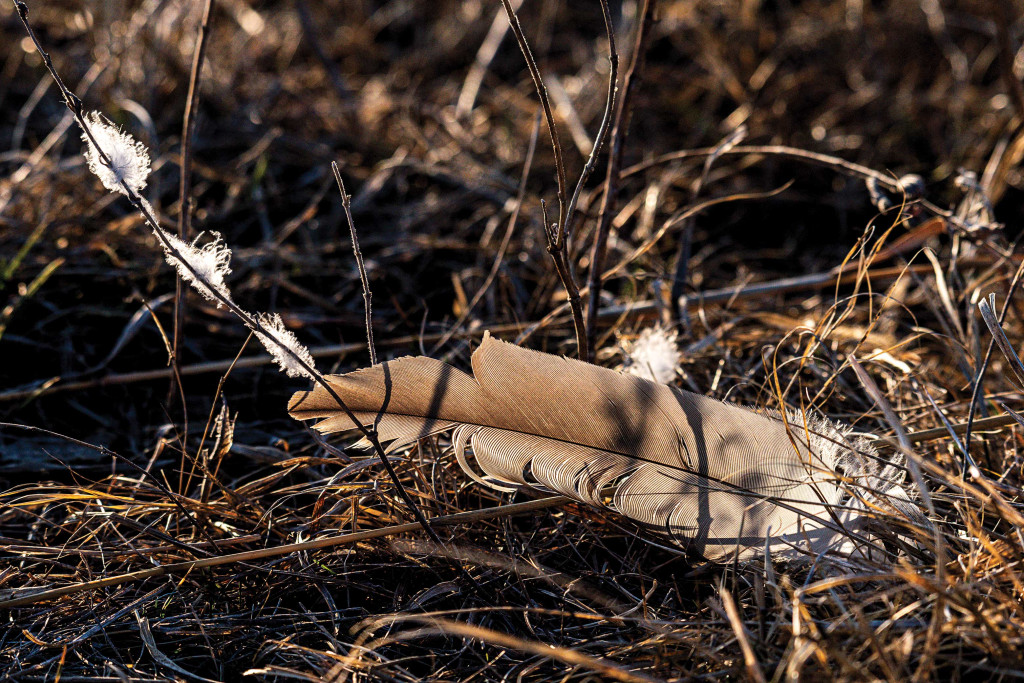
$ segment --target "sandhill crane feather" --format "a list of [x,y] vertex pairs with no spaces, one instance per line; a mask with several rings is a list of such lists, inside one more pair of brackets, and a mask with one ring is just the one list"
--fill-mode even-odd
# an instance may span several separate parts
[[[429,357],[405,357],[326,379],[361,423],[375,428],[390,452],[423,438],[451,430],[455,453],[466,472],[480,483],[502,490],[529,488],[550,491],[618,513],[712,562],[749,559],[767,551],[780,558],[825,552],[848,538],[864,508],[864,497],[850,496],[849,482],[875,493],[896,487],[882,472],[872,446],[824,418],[765,414],[588,363],[521,348],[486,335],[471,359],[472,375]],[[297,420],[319,419],[314,428],[325,435],[357,427],[323,387],[293,395],[288,410]]]

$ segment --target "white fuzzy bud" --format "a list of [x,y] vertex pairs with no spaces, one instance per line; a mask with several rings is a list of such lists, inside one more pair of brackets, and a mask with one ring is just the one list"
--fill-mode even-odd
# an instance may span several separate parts
[[260,313],[257,318],[265,332],[255,331],[257,336],[280,367],[289,377],[306,377],[312,380],[313,376],[295,357],[299,358],[310,368],[315,368],[315,363],[308,349],[298,341],[294,333],[286,329],[282,319],[279,314]]
[[[137,194],[145,187],[150,170],[150,159],[147,148],[130,135],[119,130],[104,119],[99,112],[91,112],[86,115],[92,139],[83,131],[82,139],[88,145],[84,153],[90,170],[94,173],[108,190],[127,195],[125,185]],[[109,165],[103,161],[100,151],[107,157]]]
[[[176,269],[181,279],[190,284],[205,298],[215,303],[219,308],[222,304],[214,292],[231,301],[230,291],[225,282],[225,278],[231,271],[229,266],[231,251],[223,242],[219,233],[212,232],[213,240],[198,248],[197,243],[202,236],[198,236],[191,244],[185,242],[175,235],[162,230],[162,234],[178,253],[182,260],[177,257],[171,249],[164,245],[166,259],[169,264]],[[181,261],[187,262],[191,269]]]
[[677,343],[677,333],[657,325],[643,331],[636,340],[627,346],[625,361],[622,368],[623,371],[658,383],[669,384],[675,379],[681,356]]

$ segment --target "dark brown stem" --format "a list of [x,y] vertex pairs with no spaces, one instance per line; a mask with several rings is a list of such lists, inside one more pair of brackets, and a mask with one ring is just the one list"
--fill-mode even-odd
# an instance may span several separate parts
[[[555,176],[558,186],[558,220],[553,223],[548,222],[547,213],[542,202],[542,209],[545,213],[544,222],[544,233],[548,243],[547,248],[572,310],[572,319],[577,337],[577,350],[581,360],[590,362],[590,351],[587,345],[587,328],[583,316],[583,307],[580,301],[580,289],[572,278],[572,270],[568,264],[567,233],[569,204],[566,200],[565,164],[562,154],[562,145],[558,138],[558,130],[551,108],[551,102],[535,58],[530,49],[511,3],[507,0],[501,0],[511,28],[537,91],[551,138],[551,146],[555,156]],[[606,7],[602,1],[602,9],[605,13],[605,25],[610,26]],[[602,133],[594,143],[594,155],[600,143]]]
[[583,187],[595,167],[600,152],[608,138],[611,128],[612,116],[616,103],[618,67],[618,55],[615,44],[614,31],[608,6],[606,0],[600,0],[606,36],[609,43],[609,60],[610,64],[609,79],[605,107],[592,150],[582,171],[566,211],[566,226],[564,232],[567,240],[571,236],[573,219],[576,206]]
[[372,328],[372,296],[362,254],[359,246],[357,234],[351,211],[351,197],[346,192],[337,162],[332,162],[331,166],[342,197],[342,204],[347,221],[352,241],[354,257],[356,262],[361,282],[364,301],[365,321],[369,354],[371,365],[376,365],[377,361]]
[[579,359],[585,362],[589,362],[590,358],[580,292],[573,279],[564,246],[560,249],[554,249],[549,243],[548,250],[554,262],[557,274],[564,285],[568,283],[572,286],[566,286],[568,300],[574,324],[574,328],[577,340]]
[[[214,0],[206,0],[200,25],[191,71],[182,129],[179,194],[179,214],[178,237],[186,242],[191,240],[191,218],[192,156],[196,114],[200,97],[200,80],[208,42],[210,18]],[[183,346],[183,330],[186,314],[186,285],[179,276],[176,281],[173,335],[172,340],[172,361],[178,363]]]
[[646,45],[653,22],[655,0],[644,0],[636,33],[630,64],[624,79],[623,93],[618,102],[612,131],[606,177],[602,191],[602,200],[592,249],[588,284],[589,294],[586,316],[586,325],[588,344],[591,348],[596,344],[597,326],[597,314],[599,306],[603,267],[620,178],[622,155],[631,119],[633,97],[642,80]]

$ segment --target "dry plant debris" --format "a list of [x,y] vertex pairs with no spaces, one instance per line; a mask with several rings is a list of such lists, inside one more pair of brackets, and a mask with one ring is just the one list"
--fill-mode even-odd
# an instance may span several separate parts
[[[888,553],[867,557],[822,556],[811,562],[708,564],[658,544],[624,521],[560,500],[479,517],[510,499],[467,480],[443,438],[390,453],[387,463],[438,534],[439,544],[417,529],[382,463],[340,439],[324,440],[288,419],[281,402],[299,383],[271,371],[227,308],[192,295],[175,335],[174,279],[154,234],[123,197],[101,190],[72,119],[10,2],[0,6],[0,373],[0,601],[91,581],[107,583],[0,611],[0,677],[12,680],[665,680],[700,679],[968,680],[1013,678],[1024,660],[1021,418],[1019,240],[1024,211],[1024,24],[1019,6],[1005,0],[767,5],[733,2],[658,2],[645,39],[636,39],[647,2],[611,5],[611,25],[625,72],[636,74],[625,113],[579,194],[568,240],[541,218],[541,199],[556,205],[556,161],[538,130],[536,91],[499,3],[295,3],[212,2],[208,23],[199,4],[171,0],[122,4],[32,2],[31,23],[69,89],[109,118],[111,140],[127,132],[150,151],[151,174],[119,173],[166,227],[189,213],[195,233],[219,233],[234,253],[223,283],[240,310],[276,311],[272,326],[298,334],[322,369],[343,372],[368,365],[363,289],[346,216],[358,227],[380,359],[426,352],[464,369],[485,331],[551,353],[573,355],[579,343],[562,273],[552,267],[547,238],[558,238],[581,302],[594,301],[593,356],[608,367],[656,322],[677,333],[679,387],[764,410],[817,411],[876,437],[883,457],[905,456],[910,497],[868,507],[870,534]],[[600,4],[512,2],[551,96],[568,178],[579,177],[608,108],[609,48]],[[589,277],[599,225],[609,226],[600,278]],[[338,194],[330,162],[337,162],[352,201]],[[183,155],[191,189],[180,200]],[[618,171],[603,173],[613,149]]]

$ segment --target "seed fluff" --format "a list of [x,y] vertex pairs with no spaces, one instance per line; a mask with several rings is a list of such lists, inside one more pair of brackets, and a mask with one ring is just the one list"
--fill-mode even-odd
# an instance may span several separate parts
[[225,277],[232,271],[229,267],[231,252],[222,240],[220,233],[211,232],[213,239],[201,247],[196,246],[201,234],[190,244],[173,234],[158,228],[166,239],[174,248],[191,269],[184,264],[165,244],[164,249],[167,262],[176,269],[180,277],[195,288],[202,296],[221,307],[222,303],[217,294],[230,301],[230,291],[225,282]]
[[[129,134],[121,131],[106,121],[99,112],[94,111],[86,115],[92,139],[83,131],[82,139],[88,145],[84,153],[90,170],[97,176],[106,189],[126,195],[125,185],[135,193],[139,192],[145,187],[150,170],[150,158],[146,146],[136,140]],[[109,166],[102,158],[100,151],[106,156]]]
[[[267,331],[254,330],[257,336],[280,367],[289,377],[306,377],[312,380],[313,376],[295,357],[299,358],[310,368],[315,368],[315,363],[307,347],[300,343],[294,333],[286,328],[280,314],[259,313],[257,317],[261,327]],[[296,355],[294,356],[282,347],[282,345]]]
[[646,379],[663,384],[670,384],[675,378],[680,361],[680,352],[678,348],[676,332],[667,330],[660,325],[643,330],[636,340],[626,346],[622,371]]

